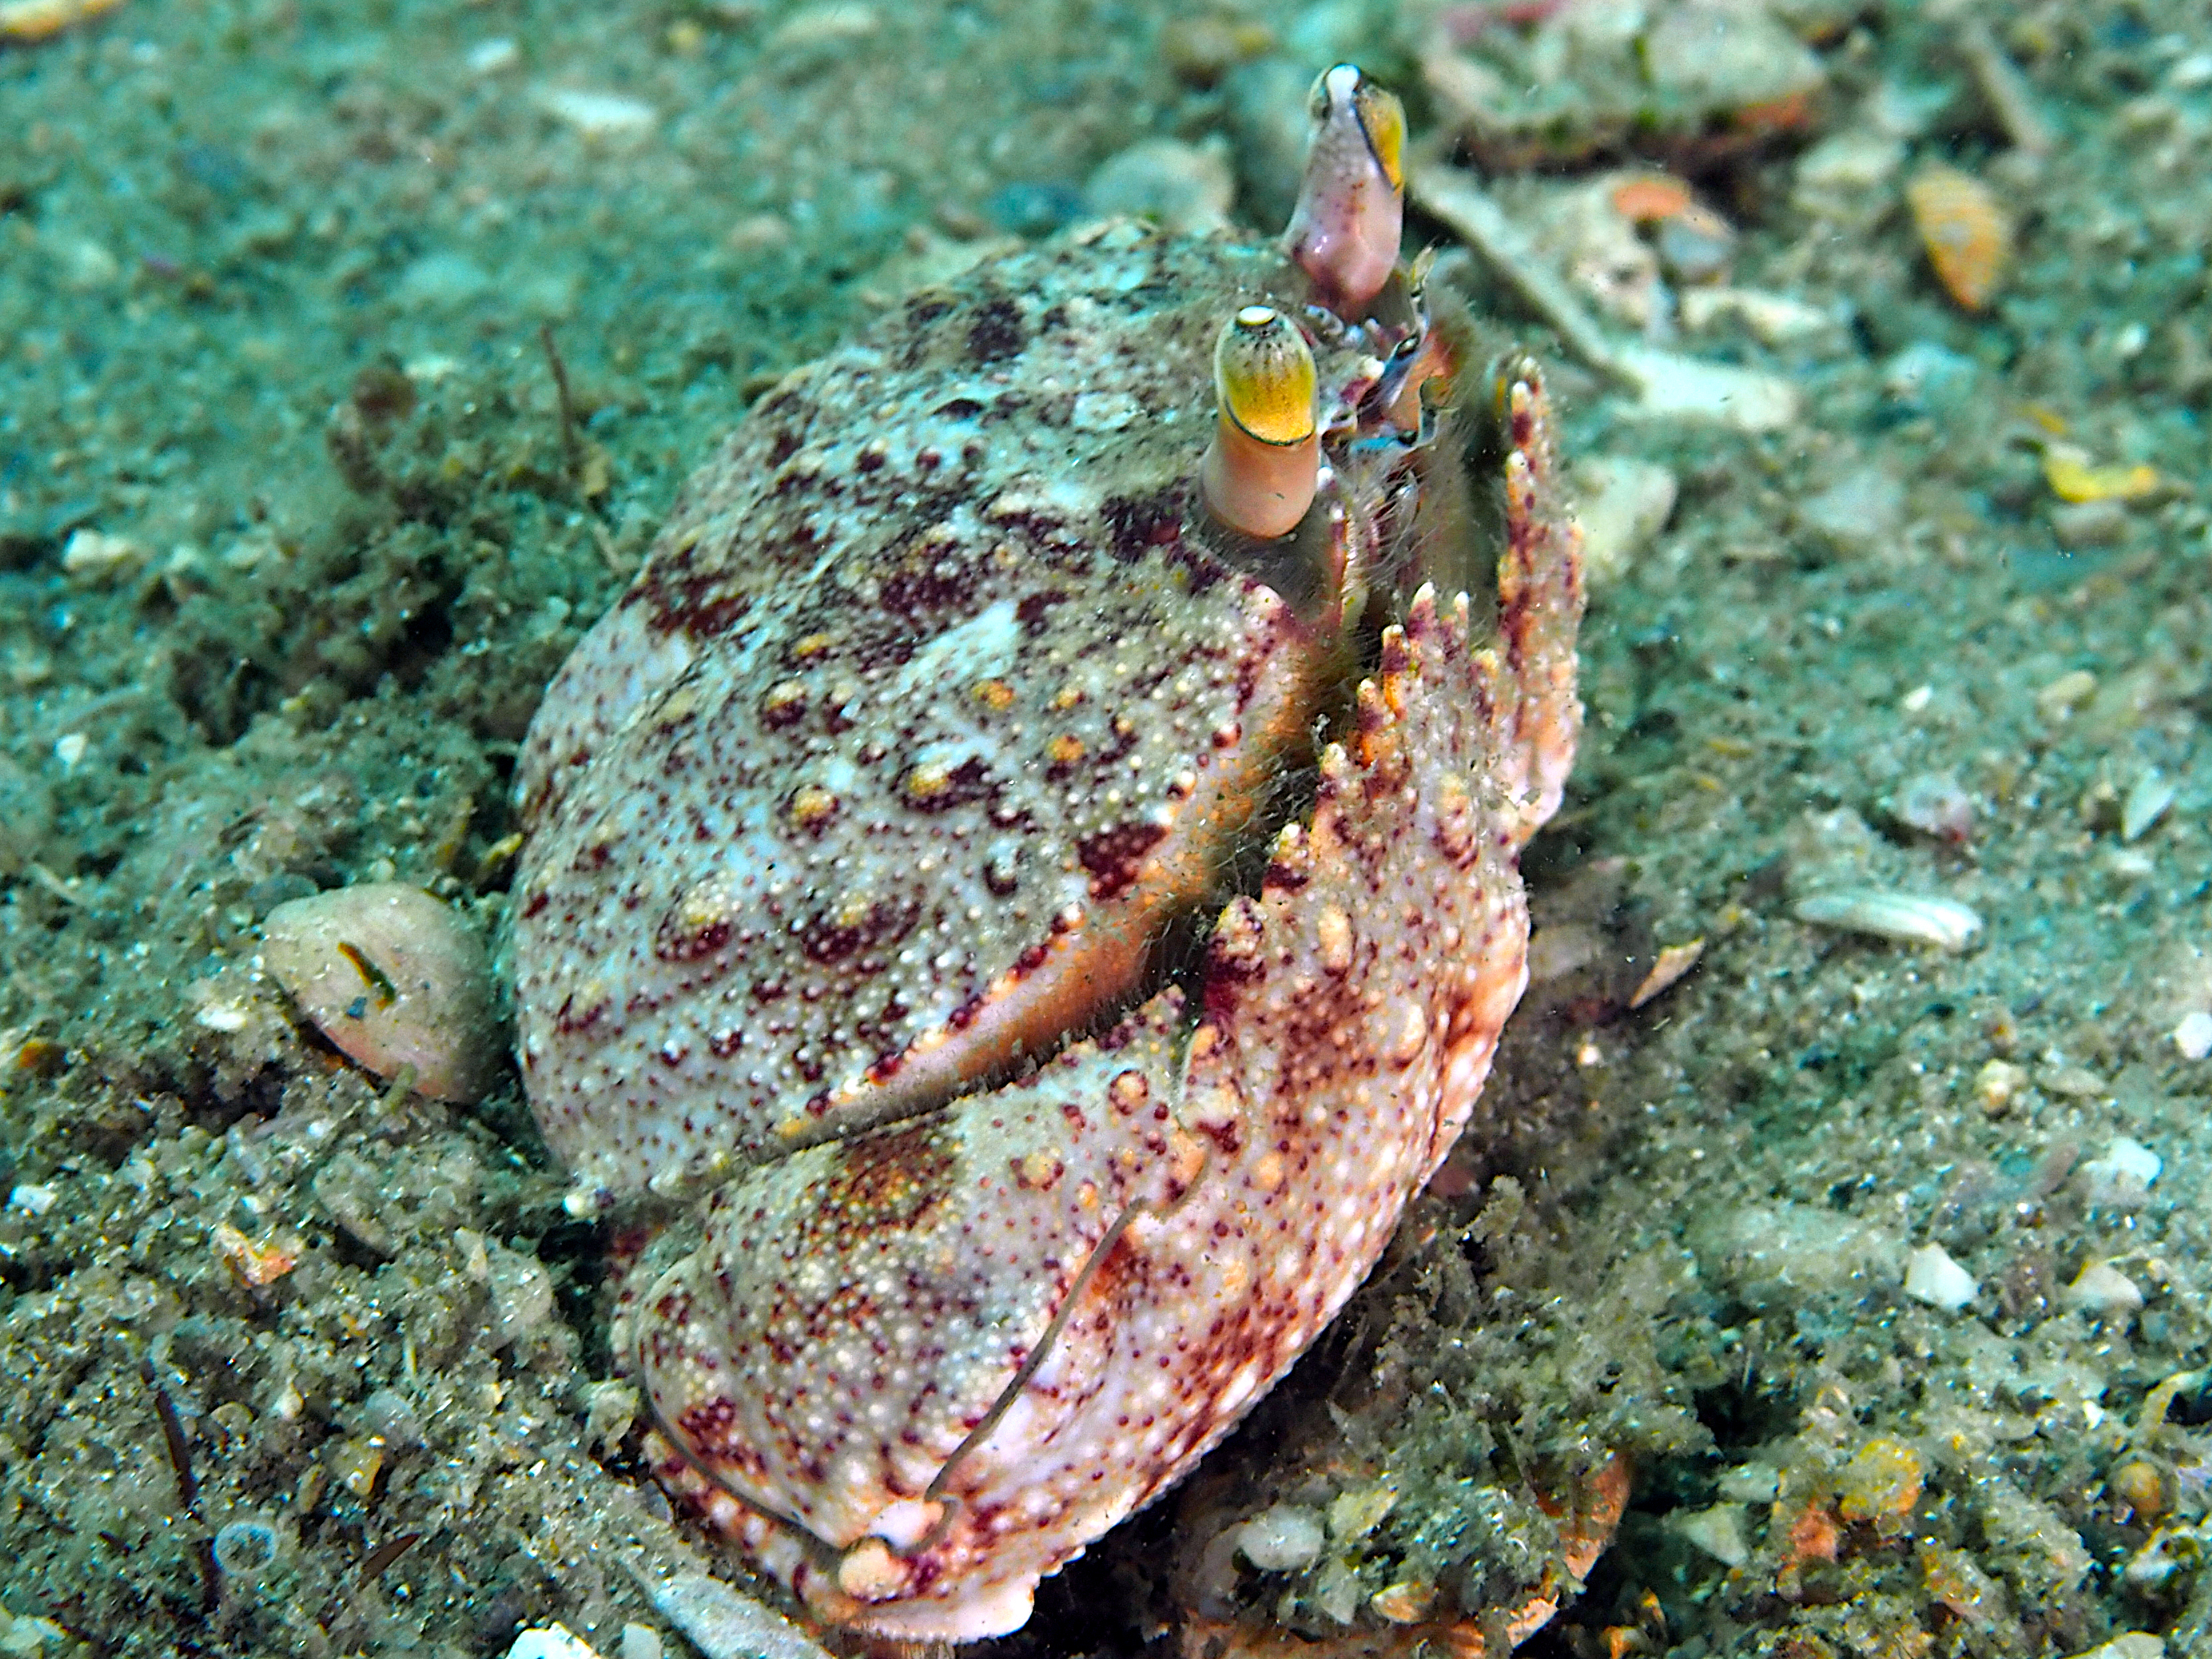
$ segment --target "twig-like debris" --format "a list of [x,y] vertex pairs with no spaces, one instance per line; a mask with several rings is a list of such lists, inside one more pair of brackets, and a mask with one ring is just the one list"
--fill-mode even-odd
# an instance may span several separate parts
[[1645,383],[1610,341],[1601,325],[1562,280],[1553,276],[1524,236],[1470,173],[1445,165],[1440,157],[1410,170],[1409,191],[1415,205],[1448,226],[1534,313],[1556,331],[1569,351],[1588,367],[1632,394],[1641,395]]
[[1718,363],[1611,337],[1470,173],[1450,167],[1434,155],[1410,176],[1413,203],[1451,229],[1539,319],[1557,332],[1567,352],[1626,394],[1647,415],[1724,421],[1741,430],[1760,433],[1786,428],[1798,418],[1801,398],[1793,383],[1781,377],[1741,366]]
[[831,1659],[829,1650],[800,1628],[729,1584],[698,1570],[681,1571],[665,1577],[625,1556],[620,1563],[658,1611],[677,1626],[708,1659]]
[[576,475],[581,464],[582,452],[580,428],[568,376],[549,322],[540,325],[539,336],[556,386],[560,414],[562,445],[571,477]]
[[198,1482],[192,1468],[189,1442],[173,1401],[158,1379],[150,1360],[143,1363],[143,1376],[152,1394],[167,1452],[174,1473],[182,1504],[186,1510],[197,1513]]
[[213,1613],[222,1601],[222,1575],[216,1556],[212,1535],[203,1533],[194,1546],[193,1553],[202,1581],[202,1598],[201,1611],[204,1615]]
[[374,1580],[396,1564],[423,1535],[419,1533],[411,1532],[400,1534],[381,1544],[364,1560],[358,1577],[364,1583]]
[[2054,146],[2053,132],[2023,74],[1979,19],[1968,19],[1960,25],[1955,41],[1985,104],[2012,146],[2038,159],[2047,155]]

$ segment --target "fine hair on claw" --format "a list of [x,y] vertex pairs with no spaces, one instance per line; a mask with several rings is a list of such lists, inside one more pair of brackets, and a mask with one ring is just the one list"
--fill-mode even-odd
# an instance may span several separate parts
[[1398,260],[1403,216],[1405,116],[1400,100],[1352,64],[1340,64],[1324,71],[1314,83],[1308,103],[1312,128],[1306,167],[1297,206],[1285,235],[1285,252],[1310,277],[1320,301],[1348,320],[1363,316],[1387,283]]
[[1272,307],[1248,304],[1229,319],[1217,339],[1213,362],[1218,404],[1216,429],[1201,464],[1201,490],[1208,508],[1221,523],[1244,535],[1269,541],[1290,534],[1304,517],[1315,497],[1322,459],[1316,409],[1316,373],[1311,349],[1296,323]]

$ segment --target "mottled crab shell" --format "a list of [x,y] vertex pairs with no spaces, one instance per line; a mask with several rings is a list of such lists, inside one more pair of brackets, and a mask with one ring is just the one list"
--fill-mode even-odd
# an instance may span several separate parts
[[[764,398],[681,500],[645,571],[552,684],[522,758],[518,793],[532,833],[516,890],[521,1066],[548,1139],[586,1190],[665,1189],[923,1106],[1041,1057],[1139,991],[1172,921],[1218,887],[1223,866],[1255,848],[1281,781],[1307,762],[1316,711],[1349,693],[1326,584],[1329,526],[1266,548],[1208,529],[1194,477],[1213,418],[1210,353],[1222,318],[1250,303],[1303,313],[1299,276],[1272,248],[1166,237],[1121,223],[1074,244],[994,264],[960,292],[922,292],[863,342],[794,374]],[[1361,353],[1322,346],[1322,394],[1360,374]]]
[[[828,1619],[902,1638],[969,1639],[1018,1627],[1040,1580],[1179,1476],[1279,1377],[1357,1286],[1468,1116],[1527,972],[1517,848],[1556,806],[1574,741],[1579,538],[1555,514],[1540,391],[1510,388],[1497,644],[1479,646],[1467,606],[1409,592],[1437,549],[1416,530],[1398,418],[1352,409],[1406,332],[1349,330],[1302,304],[1303,281],[1276,251],[1223,240],[1178,240],[1123,223],[980,268],[957,293],[929,292],[767,396],[688,488],[637,584],[577,649],[535,721],[517,784],[532,835],[515,885],[520,1055],[534,1109],[587,1206],[642,1189],[707,1193],[629,1274],[611,1340],[642,1375],[657,1472]],[[1314,511],[1291,537],[1255,543],[1210,520],[1194,478],[1213,421],[1211,354],[1222,319],[1253,305],[1300,317],[1313,336],[1328,471]]]

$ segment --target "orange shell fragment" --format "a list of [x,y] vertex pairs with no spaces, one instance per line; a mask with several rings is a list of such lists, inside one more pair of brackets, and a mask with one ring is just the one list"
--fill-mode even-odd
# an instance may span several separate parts
[[0,40],[14,40],[29,43],[46,40],[73,26],[112,9],[121,0],[0,0]]
[[1640,174],[1620,181],[1609,193],[1613,209],[1626,217],[1642,223],[1662,221],[1686,212],[1694,202],[1689,187],[1680,180],[1664,174]]
[[300,1242],[295,1239],[272,1239],[258,1244],[233,1225],[224,1222],[213,1228],[210,1240],[218,1256],[224,1261],[241,1284],[252,1288],[264,1288],[292,1271],[299,1261]]
[[1932,163],[1920,170],[1905,186],[1908,206],[1934,271],[1951,298],[1965,310],[1978,312],[1986,306],[2010,266],[2014,234],[2011,218],[1988,186],[1972,175],[1944,164]]

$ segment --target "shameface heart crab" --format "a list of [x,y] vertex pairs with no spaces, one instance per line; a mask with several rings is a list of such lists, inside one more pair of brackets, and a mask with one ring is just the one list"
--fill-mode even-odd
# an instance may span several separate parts
[[575,651],[537,716],[517,784],[532,835],[514,896],[521,1060],[532,1104],[586,1212],[624,1203],[661,1224],[624,1281],[616,1349],[642,1382],[660,1475],[827,1620],[897,1637],[969,1639],[1022,1625],[1038,1582],[1175,1480],[1273,1384],[1358,1285],[1465,1121],[1527,974],[1518,848],[1555,809],[1575,741],[1580,538],[1556,501],[1542,392],[1526,363],[1497,381],[1505,459],[1495,642],[1477,644],[1464,596],[1479,504],[1436,432],[1454,355],[1397,258],[1401,118],[1390,95],[1346,65],[1316,83],[1313,163],[1282,248],[1112,224],[978,267],[956,289],[918,293],[857,343],[793,374],[757,404],[684,493],[635,585]]

